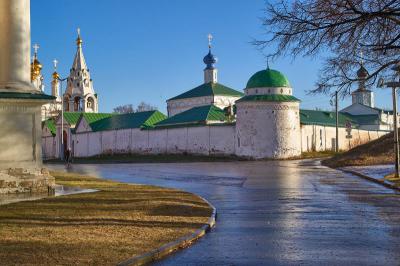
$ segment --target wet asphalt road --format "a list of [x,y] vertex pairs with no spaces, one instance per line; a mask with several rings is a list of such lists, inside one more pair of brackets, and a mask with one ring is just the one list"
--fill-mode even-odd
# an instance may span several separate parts
[[388,189],[353,176],[320,166],[318,161],[284,161],[250,162],[142,164],[92,165],[74,165],[72,171],[93,174],[111,179],[127,182],[149,184],[178,188],[198,194],[206,198],[217,208],[218,214],[217,225],[212,231],[191,247],[181,251],[157,263],[157,265],[400,265],[400,194]]

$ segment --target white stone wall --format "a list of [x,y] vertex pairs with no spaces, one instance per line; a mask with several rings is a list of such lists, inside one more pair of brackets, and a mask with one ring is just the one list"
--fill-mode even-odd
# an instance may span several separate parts
[[237,142],[236,155],[255,158],[288,158],[297,156],[301,154],[300,135],[299,102],[254,102],[241,102],[237,103],[236,133]]
[[57,157],[56,150],[56,142],[55,137],[51,136],[46,136],[42,137],[42,155],[44,159],[53,159]]
[[220,155],[232,155],[236,152],[234,143],[235,137],[235,129],[234,125],[216,125],[214,126],[198,126],[151,130],[129,129],[98,132],[77,132],[74,137],[75,147],[74,156],[79,157],[84,157],[102,154],[134,153],[138,154],[198,154],[207,155],[211,154]]
[[[267,153],[275,158],[292,157],[300,154],[294,153],[291,147],[298,147],[302,152],[332,150],[333,140],[335,136],[335,128],[315,125],[301,125],[301,137],[293,136],[293,127],[297,122],[296,117],[289,117],[293,124],[276,122],[276,125],[280,127],[283,138],[271,131],[276,130],[273,126],[274,117],[282,117],[282,114],[273,113],[269,108],[264,110],[257,119],[257,123],[248,124],[251,120],[247,119],[243,126],[237,129],[235,125],[210,125],[151,130],[130,129],[96,132],[82,131],[72,135],[72,140],[74,144],[74,157],[85,157],[103,154],[131,153],[136,154],[188,154],[211,155],[236,155],[260,158]],[[353,137],[350,141],[346,138],[345,128],[339,128],[340,149],[345,150],[375,139],[389,132],[382,131],[372,131],[353,129],[351,133]],[[59,158],[57,138],[45,133],[44,129],[42,140],[43,155],[45,159]],[[243,128],[261,139],[244,138],[236,135],[245,132]],[[248,114],[252,117],[251,112],[247,108]],[[283,146],[282,150],[273,150],[278,148]],[[271,114],[266,114],[267,110],[271,111]],[[244,146],[247,142],[252,146]],[[237,134],[236,130],[242,130]]]
[[[315,125],[301,125],[301,142],[302,152],[320,151],[329,150],[334,150],[335,148],[336,131],[335,127],[330,127]],[[388,133],[389,132],[383,131],[378,131],[374,130],[372,131],[357,129],[352,129],[351,134],[353,138],[349,139],[346,138],[347,133],[345,128],[341,127],[339,129],[339,150],[348,150],[357,146],[368,142],[378,138]]]

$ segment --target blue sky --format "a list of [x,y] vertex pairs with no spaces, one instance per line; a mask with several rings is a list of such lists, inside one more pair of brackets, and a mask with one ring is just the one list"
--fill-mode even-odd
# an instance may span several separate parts
[[[166,112],[165,100],[199,85],[203,82],[203,57],[208,52],[207,43],[207,33],[214,35],[213,52],[218,58],[219,82],[241,91],[252,74],[266,67],[265,57],[250,43],[254,39],[264,38],[260,19],[263,15],[264,0],[148,0],[144,1],[130,0],[87,0],[83,1],[63,0],[31,0],[31,13],[32,43],[40,44],[39,59],[43,66],[43,74],[45,78],[46,92],[50,93],[51,74],[53,70],[52,62],[55,57],[59,62],[58,72],[63,77],[68,75],[76,49],[75,41],[77,27],[81,28],[81,32],[85,57],[93,79],[95,89],[99,96],[99,108],[101,112],[111,112],[115,106],[130,103],[136,105],[140,102],[144,101],[158,107],[160,111]],[[331,109],[328,96],[321,95],[307,96],[306,91],[312,89],[317,78],[321,62],[319,58],[282,58],[270,63],[270,67],[285,73],[294,88],[294,94],[302,100],[301,108],[308,109],[320,108]],[[391,95],[389,90],[374,89],[376,93],[376,106],[391,108]],[[350,103],[350,96],[339,104],[343,107]]]

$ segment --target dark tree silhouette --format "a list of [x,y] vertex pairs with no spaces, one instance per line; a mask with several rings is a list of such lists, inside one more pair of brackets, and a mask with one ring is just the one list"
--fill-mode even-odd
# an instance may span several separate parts
[[122,114],[127,113],[133,113],[137,112],[150,111],[157,110],[157,108],[156,107],[144,102],[142,102],[136,107],[138,108],[134,108],[132,104],[128,104],[115,107],[113,110],[114,113],[118,113]]
[[133,105],[131,104],[125,104],[127,105],[123,105],[115,107],[113,110],[114,113],[118,113],[123,114],[128,113],[132,113],[134,112]]
[[399,61],[400,55],[400,0],[294,0],[288,1],[284,0],[276,1],[267,1],[263,23],[266,33],[266,39],[254,41],[261,50],[269,50],[273,47],[277,47],[265,55],[272,58],[286,55],[295,58],[299,56],[323,56],[325,61],[315,88],[309,92],[314,93],[328,93],[333,89],[341,89],[342,96],[348,94],[354,84],[358,81],[356,73],[362,63],[369,72],[366,83],[370,87],[376,80],[378,76],[392,75],[391,67]]

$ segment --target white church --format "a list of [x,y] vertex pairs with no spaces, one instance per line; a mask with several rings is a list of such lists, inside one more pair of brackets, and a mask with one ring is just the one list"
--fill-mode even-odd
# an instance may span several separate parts
[[[64,94],[60,97],[60,78],[55,68],[51,85],[52,95],[57,98],[51,103],[43,106],[42,141],[43,155],[44,159],[61,158],[67,147],[71,149],[74,157],[85,157],[109,154],[188,154],[220,156],[234,156],[257,159],[267,158],[280,159],[300,156],[302,152],[315,151],[334,150],[336,145],[335,124],[335,113],[328,111],[305,110],[300,108],[301,101],[293,96],[293,88],[283,73],[269,68],[260,71],[251,76],[242,92],[224,85],[218,82],[217,60],[212,51],[209,38],[209,51],[203,60],[206,66],[204,70],[204,83],[167,100],[167,116],[158,111],[152,111],[124,114],[98,113],[98,96],[94,90],[89,70],[83,55],[81,37],[78,31],[77,49],[67,82],[67,88]],[[374,93],[364,87],[368,73],[361,63],[358,72],[359,86],[352,94],[352,104],[339,112],[339,149],[346,150],[375,139],[393,130],[393,112],[374,107]],[[32,62],[32,83],[43,90],[43,78],[40,72],[42,67],[37,59],[37,49]]]

